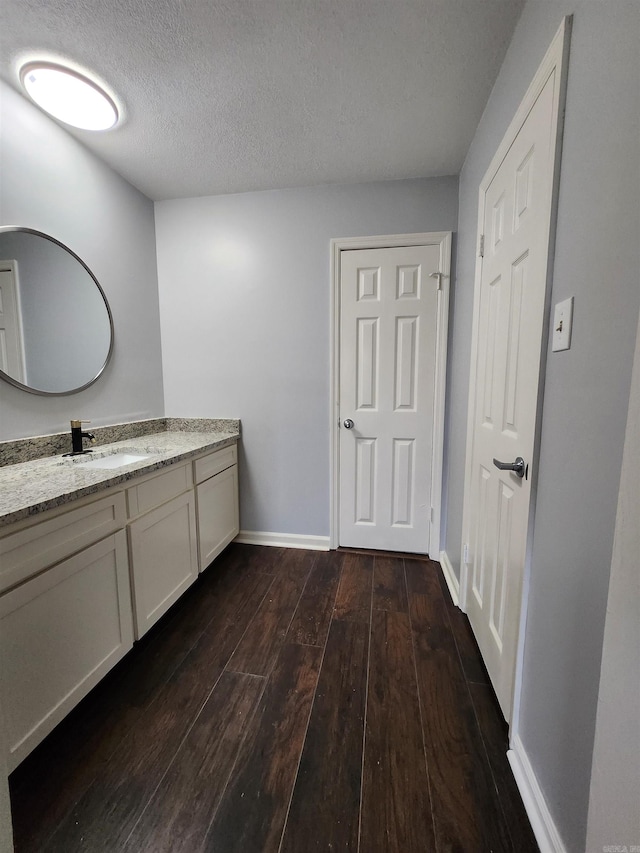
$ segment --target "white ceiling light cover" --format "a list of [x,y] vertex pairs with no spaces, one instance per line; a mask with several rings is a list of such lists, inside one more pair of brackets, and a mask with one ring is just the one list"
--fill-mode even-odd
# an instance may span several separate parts
[[97,131],[112,128],[118,121],[118,111],[112,99],[96,84],[74,70],[52,63],[29,62],[21,68],[20,76],[23,86],[31,98],[44,110],[59,120],[76,128]]

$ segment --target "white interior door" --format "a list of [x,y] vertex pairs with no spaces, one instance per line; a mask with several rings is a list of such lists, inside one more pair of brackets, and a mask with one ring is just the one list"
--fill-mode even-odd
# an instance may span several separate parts
[[438,315],[439,270],[441,247],[436,245],[342,251],[340,260],[339,505],[339,545],[427,554],[430,542],[432,461]]
[[17,279],[14,261],[0,261],[0,369],[17,381],[24,383],[25,379],[24,352],[20,306],[17,285]]
[[[531,501],[531,468],[534,458],[546,297],[557,122],[559,73],[550,73],[500,162],[488,172],[481,195],[480,224],[484,222],[484,248],[475,290],[473,351],[470,380],[470,406],[464,524],[467,555],[466,609],[505,718],[510,719]],[[515,465],[521,459],[520,471],[499,468],[498,464]]]

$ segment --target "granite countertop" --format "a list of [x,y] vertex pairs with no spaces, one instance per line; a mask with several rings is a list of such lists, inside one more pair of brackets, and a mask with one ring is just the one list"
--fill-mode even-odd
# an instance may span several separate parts
[[[91,455],[76,457],[51,456],[0,467],[0,527],[16,522],[53,508],[131,480],[139,475],[146,474],[208,451],[219,449],[236,442],[240,435],[238,425],[214,430],[192,431],[170,430],[94,446]],[[118,452],[147,455],[146,459],[113,469],[88,469],[83,467],[83,460],[100,458]]]

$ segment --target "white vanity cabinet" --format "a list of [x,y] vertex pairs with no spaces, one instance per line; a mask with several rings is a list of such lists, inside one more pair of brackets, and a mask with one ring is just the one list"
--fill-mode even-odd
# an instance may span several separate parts
[[0,559],[3,568],[0,601],[0,691],[6,731],[8,769],[12,770],[132,647],[133,630],[126,535],[123,529],[108,533],[125,522],[124,494],[116,493],[64,512],[57,511],[47,520],[26,525],[0,539]]
[[198,556],[200,572],[204,571],[214,559],[239,533],[238,481],[237,466],[237,449],[235,444],[197,459],[194,463],[194,474],[196,485],[198,531]]
[[12,770],[132,647],[134,638],[139,638],[163,615],[238,532],[237,450],[235,444],[167,465],[56,508],[0,528],[0,698],[6,731],[6,764]]
[[195,503],[192,475],[192,463],[188,462],[142,479],[126,491],[130,522],[128,527],[136,632],[136,639],[140,638],[169,608],[198,577]]

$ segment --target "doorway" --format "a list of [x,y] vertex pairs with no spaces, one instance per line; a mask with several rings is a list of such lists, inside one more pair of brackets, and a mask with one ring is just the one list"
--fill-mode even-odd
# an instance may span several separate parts
[[0,260],[0,370],[15,380],[21,383],[25,383],[25,362],[24,343],[20,305],[20,296],[18,284],[17,263],[13,260]]
[[331,432],[332,467],[331,547],[345,546],[430,554],[439,558],[442,476],[443,428],[451,240],[450,232],[332,240],[332,303]]
[[476,265],[464,499],[461,586],[461,606],[468,616],[506,721],[512,719],[518,646],[522,641],[523,591],[533,526],[534,501],[532,497],[536,479],[553,252],[554,220],[558,185],[569,28],[566,20],[557,34],[480,185],[478,225],[479,251]]

